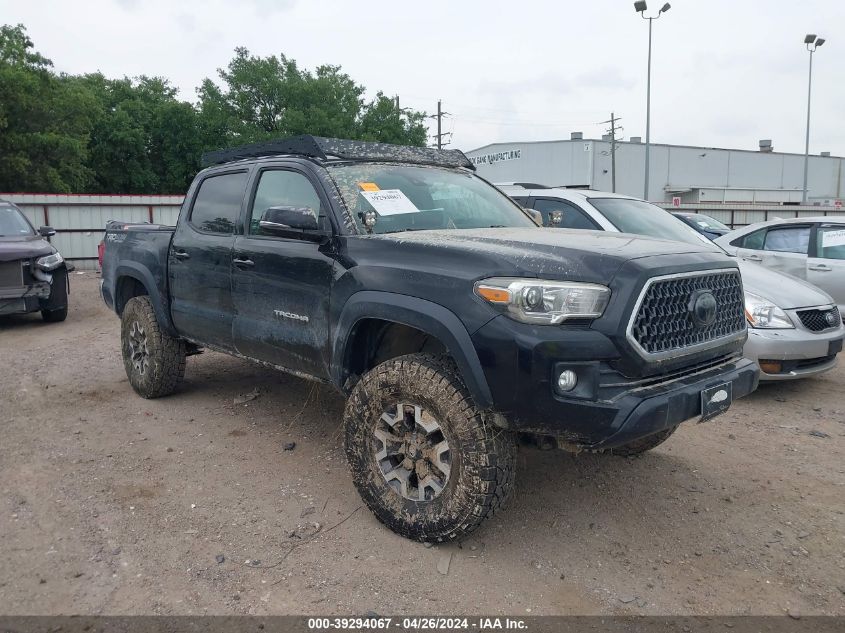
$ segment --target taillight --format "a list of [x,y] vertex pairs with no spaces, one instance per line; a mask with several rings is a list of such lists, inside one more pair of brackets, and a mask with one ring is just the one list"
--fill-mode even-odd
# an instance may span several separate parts
[[98,263],[101,270],[102,270],[103,260],[104,256],[105,244],[102,240],[98,245]]

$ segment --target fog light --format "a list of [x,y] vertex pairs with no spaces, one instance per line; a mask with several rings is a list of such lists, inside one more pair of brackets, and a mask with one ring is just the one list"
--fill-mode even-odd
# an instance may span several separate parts
[[762,371],[768,374],[777,374],[782,373],[782,362],[773,360],[759,360],[758,363]]
[[559,374],[558,381],[558,388],[560,391],[567,392],[575,388],[578,380],[577,375],[573,370],[564,370]]

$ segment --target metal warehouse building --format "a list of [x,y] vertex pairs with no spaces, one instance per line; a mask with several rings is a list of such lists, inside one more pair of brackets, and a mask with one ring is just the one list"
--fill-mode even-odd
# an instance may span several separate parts
[[[760,141],[759,151],[658,144],[650,146],[650,188],[647,199],[657,202],[670,202],[677,196],[684,203],[721,203],[800,204],[802,199],[804,155],[774,152],[770,141]],[[568,140],[491,144],[465,153],[476,166],[478,173],[492,182],[527,182],[550,186],[578,186],[607,191],[612,191],[610,139],[598,140],[583,139],[577,132]],[[809,157],[808,200],[810,204],[832,206],[845,196],[845,159],[824,154]],[[628,141],[616,141],[616,192],[642,198],[646,147],[637,136]]]

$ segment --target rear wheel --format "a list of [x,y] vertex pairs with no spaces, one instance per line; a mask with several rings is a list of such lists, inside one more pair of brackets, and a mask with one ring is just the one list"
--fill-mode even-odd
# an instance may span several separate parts
[[144,398],[157,398],[173,393],[184,376],[186,352],[185,344],[183,340],[169,336],[160,329],[149,296],[139,296],[129,300],[123,310],[121,329],[122,352],[125,370],[132,388]]
[[476,407],[454,364],[444,357],[421,354],[411,354],[386,361],[364,375],[352,391],[345,409],[345,447],[354,482],[363,499],[379,520],[400,535],[419,541],[440,542],[459,538],[474,530],[502,506],[512,488],[515,460],[515,439],[513,435],[492,425],[487,414]]
[[643,453],[658,446],[667,440],[676,431],[677,425],[669,428],[608,450],[609,453],[621,456],[631,456]]

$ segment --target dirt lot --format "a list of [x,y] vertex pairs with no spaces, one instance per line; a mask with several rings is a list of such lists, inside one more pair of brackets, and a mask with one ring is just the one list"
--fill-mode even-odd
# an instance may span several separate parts
[[[636,459],[521,449],[517,489],[509,507],[463,544],[427,548],[400,538],[382,527],[362,504],[349,479],[341,447],[342,399],[329,389],[215,353],[189,358],[186,384],[176,396],[145,402],[130,390],[118,352],[119,322],[98,299],[96,274],[73,275],[70,316],[64,324],[46,325],[38,315],[0,319],[0,609],[3,613],[170,614],[238,613],[521,614],[740,614],[845,614],[845,365],[820,379],[760,389],[711,423],[686,425],[663,447]],[[236,405],[234,399],[258,389],[258,398]]]

